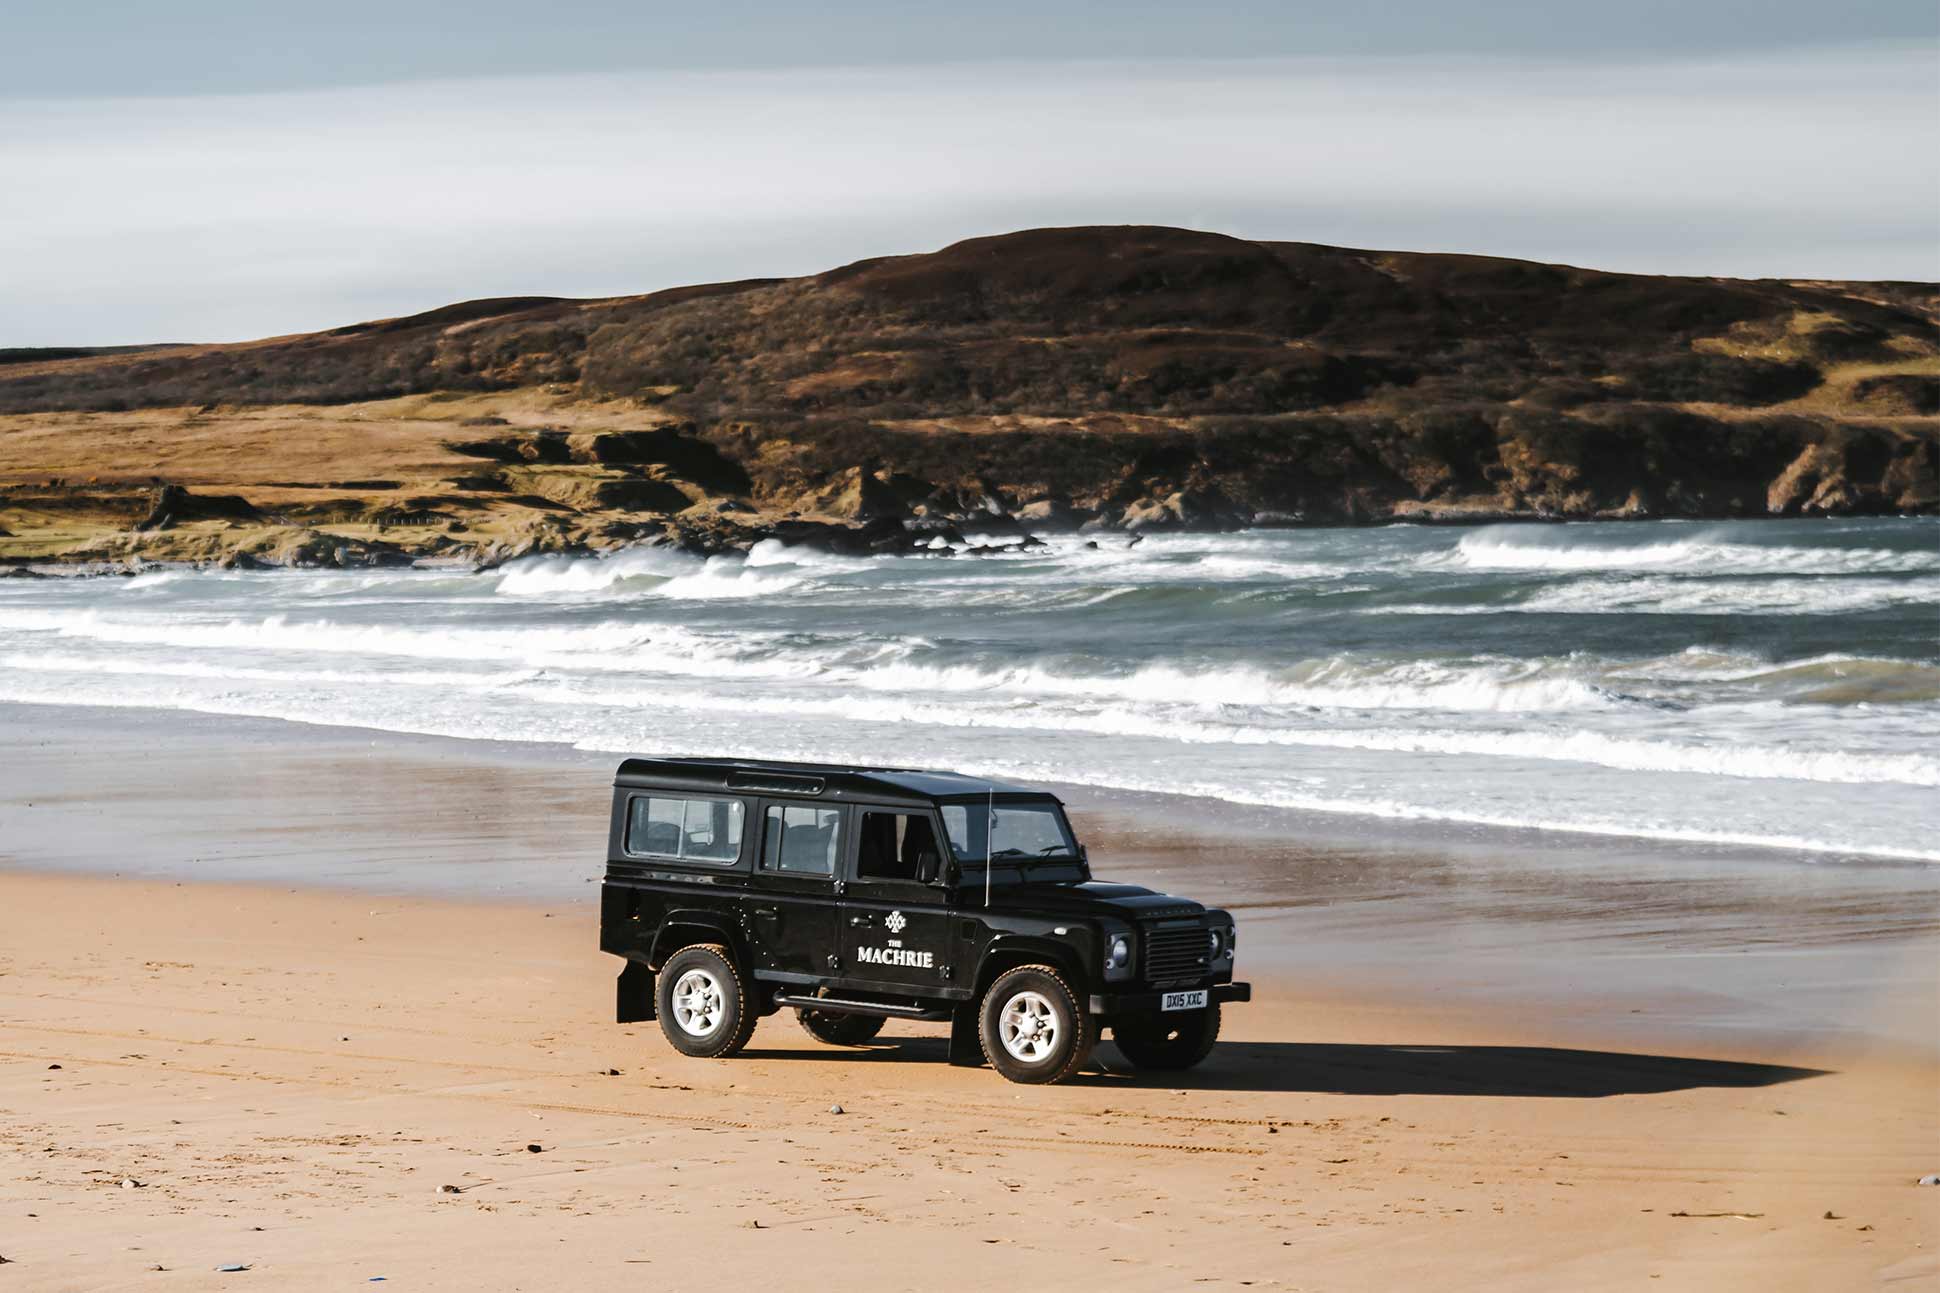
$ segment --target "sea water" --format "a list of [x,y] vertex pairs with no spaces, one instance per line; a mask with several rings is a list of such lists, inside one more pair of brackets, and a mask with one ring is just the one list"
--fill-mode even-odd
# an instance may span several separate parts
[[930,766],[1063,784],[1186,794],[1216,813],[1218,801],[1472,829],[1523,828],[1840,857],[1940,862],[1940,522],[1885,519],[1373,528],[1182,535],[1053,537],[1045,548],[986,557],[950,550],[858,559],[763,542],[746,555],[704,559],[665,549],[522,560],[490,572],[155,572],[131,578],[0,582],[0,701],[168,708],[474,738],[556,742],[615,753],[735,755]]

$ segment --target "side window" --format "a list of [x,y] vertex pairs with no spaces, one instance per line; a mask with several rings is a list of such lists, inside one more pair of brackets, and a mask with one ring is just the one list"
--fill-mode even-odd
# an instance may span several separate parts
[[762,865],[764,869],[786,873],[833,876],[839,851],[840,810],[802,805],[769,805],[766,814]]
[[935,875],[934,867],[940,859],[940,852],[930,818],[925,814],[910,814],[881,811],[867,811],[862,814],[858,841],[857,878],[923,883],[921,865],[926,854],[930,859],[930,877]]
[[983,813],[978,813],[975,825],[979,828],[974,840],[971,833],[972,817],[966,805],[944,805],[941,810],[942,819],[954,851],[959,858],[967,860],[973,857],[981,858],[985,822]]
[[633,797],[629,805],[626,844],[628,853],[718,864],[733,864],[740,856],[745,806],[740,800],[681,798],[642,795]]

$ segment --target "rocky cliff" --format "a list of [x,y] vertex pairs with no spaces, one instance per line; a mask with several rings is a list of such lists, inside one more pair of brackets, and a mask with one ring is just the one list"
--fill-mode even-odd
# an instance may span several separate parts
[[891,546],[941,530],[1196,527],[1549,517],[1735,516],[1935,511],[1940,500],[1940,290],[1931,284],[1667,279],[1479,257],[1354,250],[1131,227],[1041,230],[968,241],[932,254],[865,261],[809,278],[739,282],[593,301],[522,298],[468,302],[419,315],[252,343],[123,351],[0,351],[0,557],[225,556],[324,563],[615,545],[664,534],[701,547],[742,545],[766,533]]

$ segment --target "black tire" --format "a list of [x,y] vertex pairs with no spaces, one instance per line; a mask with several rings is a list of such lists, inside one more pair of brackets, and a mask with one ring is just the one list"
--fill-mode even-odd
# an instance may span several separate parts
[[827,1044],[841,1046],[860,1046],[877,1037],[886,1021],[883,1017],[802,1009],[798,1009],[797,1014],[802,1027],[814,1038]]
[[1217,1041],[1221,1023],[1221,1003],[1211,1002],[1202,1010],[1145,1016],[1113,1028],[1113,1040],[1122,1055],[1137,1068],[1155,1070],[1182,1070],[1191,1068],[1207,1058]]
[[676,951],[662,966],[657,983],[657,1011],[662,1031],[675,1050],[696,1058],[728,1058],[745,1047],[758,1019],[741,973],[727,947],[716,944],[694,944]]
[[[1062,1081],[1080,1070],[1096,1041],[1096,1030],[1079,997],[1052,966],[1032,965],[1015,968],[1000,975],[986,992],[979,1010],[979,1037],[985,1058],[1006,1079],[1023,1084],[1042,1084]],[[1032,1030],[1028,1035],[1015,1024],[1022,1017]]]

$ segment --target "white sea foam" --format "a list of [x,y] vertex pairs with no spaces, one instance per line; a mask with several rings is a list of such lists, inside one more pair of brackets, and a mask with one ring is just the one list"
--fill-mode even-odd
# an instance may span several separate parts
[[[1097,774],[1071,779],[1106,788],[1139,792],[1195,796],[1235,803],[1336,815],[1361,816],[1392,820],[1446,822],[1494,828],[1661,841],[1669,843],[1725,846],[1940,863],[1940,850],[1917,846],[1843,840],[1831,835],[1710,829],[1693,826],[1669,825],[1634,819],[1574,819],[1555,814],[1476,811],[1442,806],[1427,806],[1389,798],[1329,795],[1296,790],[1209,781],[1179,781],[1112,774]],[[1000,765],[965,768],[974,775],[1053,776],[1046,768],[1010,770]]]
[[844,557],[804,545],[790,545],[775,539],[763,539],[752,545],[746,555],[745,562],[751,568],[789,566],[831,573],[845,573],[869,570],[883,563],[885,558]]
[[1725,615],[1744,614],[1846,614],[1920,605],[1940,606],[1940,578],[1925,577],[1865,582],[1831,582],[1822,578],[1774,578],[1757,581],[1644,577],[1622,581],[1584,580],[1548,588],[1516,604],[1513,609],[1532,613]]
[[508,563],[498,573],[496,591],[503,596],[576,599],[605,594],[678,600],[719,600],[773,595],[806,582],[811,561],[787,560],[772,549],[744,557],[727,555],[702,559],[670,549],[632,548],[609,557],[539,556]]
[[0,670],[75,675],[208,680],[222,682],[265,682],[293,688],[306,688],[329,683],[345,683],[368,689],[392,686],[427,688],[493,689],[533,680],[540,672],[531,670],[499,671],[420,670],[282,669],[180,659],[165,660],[110,658],[74,653],[42,652],[16,652],[0,655]]
[[645,626],[616,621],[571,628],[411,628],[276,617],[208,622],[110,617],[97,612],[0,611],[0,630],[27,630],[114,644],[557,664],[593,670],[756,678],[815,677],[837,686],[874,692],[993,693],[1038,698],[1074,697],[1214,705],[1530,712],[1606,707],[1617,700],[1587,681],[1514,660],[1482,660],[1459,664],[1413,661],[1385,664],[1330,658],[1275,671],[1243,666],[1192,668],[1157,664],[1125,673],[1063,672],[1041,665],[998,667],[923,663],[911,659],[919,644],[899,638],[863,646],[782,649],[774,633],[710,637],[667,626]]
[[496,573],[496,592],[508,596],[545,596],[602,592],[629,581],[649,579],[666,581],[692,572],[701,564],[696,558],[671,549],[631,548],[606,558],[547,555],[522,558],[505,564]]
[[517,680],[507,685],[552,704],[809,717],[851,722],[909,724],[956,728],[1022,730],[1061,734],[1137,738],[1199,745],[1284,746],[1587,764],[1633,772],[1689,774],[1860,785],[1881,784],[1940,787],[1940,760],[1928,755],[1861,753],[1834,749],[1628,737],[1588,731],[1545,729],[1489,730],[1281,727],[1213,720],[1172,709],[1124,705],[1082,706],[946,699],[858,697],[837,694],[745,695],[730,692],[584,689],[558,679]]
[[1572,531],[1491,528],[1463,535],[1452,552],[1430,559],[1472,569],[1558,572],[1688,570],[1724,574],[1841,574],[1940,571],[1940,554],[1875,548],[1771,546],[1728,541],[1710,530],[1667,542],[1569,542]]
[[1801,615],[1808,616],[1838,615],[1927,606],[1940,607],[1940,577],[1909,577],[1892,581],[1842,583],[1825,579],[1774,578],[1757,581],[1695,577],[1634,576],[1581,579],[1542,588],[1517,599],[1482,603],[1401,603],[1365,608],[1370,615],[1481,616],[1502,614],[1735,616]]
[[716,638],[674,627],[612,620],[577,627],[404,627],[276,615],[255,619],[203,619],[135,618],[92,611],[40,611],[7,609],[0,612],[0,634],[17,633],[28,643],[45,633],[59,640],[127,647],[301,655],[342,660],[394,658],[507,663],[598,671],[644,671],[684,676],[733,674],[753,678],[807,676],[822,667],[814,658],[792,658],[769,648],[773,636],[758,632]]

